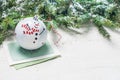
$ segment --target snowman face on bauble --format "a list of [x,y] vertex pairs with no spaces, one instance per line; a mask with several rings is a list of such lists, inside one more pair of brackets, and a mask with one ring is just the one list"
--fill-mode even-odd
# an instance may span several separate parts
[[16,39],[19,45],[25,49],[31,50],[40,48],[46,41],[47,37],[47,31],[46,27],[42,21],[34,17],[28,17],[30,18],[26,18],[20,21],[17,25],[15,29],[16,37]]

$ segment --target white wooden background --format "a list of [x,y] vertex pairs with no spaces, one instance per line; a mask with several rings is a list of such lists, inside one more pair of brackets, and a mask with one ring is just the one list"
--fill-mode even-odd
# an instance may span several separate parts
[[[16,70],[8,65],[6,54],[4,51],[3,47],[1,45],[0,52],[0,80],[120,80],[120,33],[111,31],[112,30],[108,30],[111,35],[112,40],[110,41],[108,41],[100,35],[98,31],[93,25],[89,24],[88,26],[93,26],[88,28],[90,29],[83,28],[83,29],[79,31],[83,32],[83,34],[77,34],[67,30],[60,29],[58,30],[62,37],[61,41],[59,43],[58,48],[61,53],[62,57],[58,58],[54,60],[50,61],[40,64],[22,69],[18,70]],[[85,30],[85,34],[84,32]]]

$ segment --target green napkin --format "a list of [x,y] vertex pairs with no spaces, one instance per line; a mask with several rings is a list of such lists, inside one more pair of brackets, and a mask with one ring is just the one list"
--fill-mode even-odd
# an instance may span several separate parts
[[28,62],[16,64],[15,65],[11,65],[15,67],[15,69],[19,69],[23,68],[37,64],[45,62],[56,58],[60,57],[60,55],[55,56],[51,57],[38,60]]
[[40,48],[36,50],[27,50],[22,48],[15,42],[11,42],[7,44],[7,48],[9,49],[7,49],[9,56],[7,56],[11,58],[9,58],[10,62],[10,65],[14,67],[16,68],[14,69],[19,69],[23,68],[37,64],[48,61],[54,59],[58,57],[60,57],[60,55],[58,51],[57,52],[56,48],[49,44],[49,42],[45,42],[47,43]]

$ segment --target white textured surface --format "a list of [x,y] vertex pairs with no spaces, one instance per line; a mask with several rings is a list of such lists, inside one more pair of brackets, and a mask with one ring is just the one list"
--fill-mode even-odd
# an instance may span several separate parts
[[108,41],[101,36],[98,32],[96,28],[92,27],[90,27],[90,31],[87,32],[89,33],[81,34],[77,34],[70,32],[66,32],[61,29],[59,29],[60,34],[62,35],[62,39],[58,46],[59,51],[60,50],[62,57],[57,59],[40,64],[22,69],[18,70],[16,70],[13,68],[9,67],[7,60],[6,54],[4,52],[2,47],[0,50],[0,80],[120,80],[120,34],[113,32],[109,30],[109,32],[111,35],[112,40],[110,41]]

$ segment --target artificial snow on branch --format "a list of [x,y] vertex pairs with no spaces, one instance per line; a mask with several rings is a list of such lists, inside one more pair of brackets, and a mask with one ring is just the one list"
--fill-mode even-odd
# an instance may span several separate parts
[[104,1],[92,0],[0,0],[0,38],[0,42],[1,44],[8,35],[10,31],[14,31],[14,29],[17,23],[23,18],[32,16],[37,15],[39,15],[39,18],[44,21],[47,20],[45,23],[48,29],[50,30],[50,25],[52,25],[55,27],[61,27],[61,25],[67,28],[72,27],[76,28],[80,28],[82,24],[87,24],[85,23],[91,22],[96,25],[101,35],[102,35],[106,38],[110,39],[110,35],[104,27],[107,27],[111,29],[118,29],[120,26],[120,1],[118,0],[108,0]]

